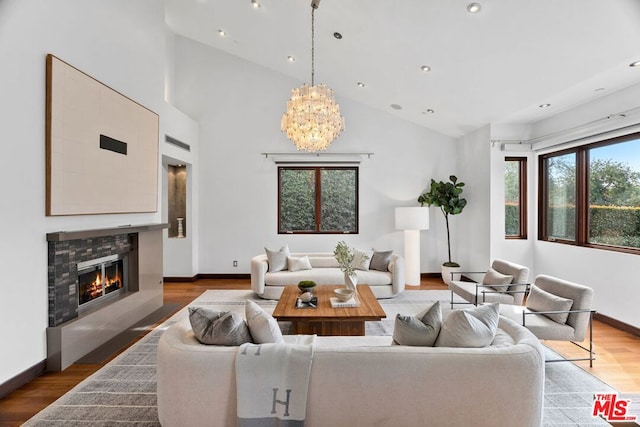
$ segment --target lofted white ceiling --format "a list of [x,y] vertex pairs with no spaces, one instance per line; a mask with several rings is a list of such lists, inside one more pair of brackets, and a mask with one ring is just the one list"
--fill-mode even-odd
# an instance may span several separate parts
[[[456,138],[489,123],[534,123],[546,117],[640,82],[640,67],[629,67],[630,63],[640,60],[640,0],[483,0],[480,13],[468,13],[468,0],[322,0],[315,14],[315,81],[332,87],[338,101],[348,98]],[[310,84],[311,71],[311,0],[260,0],[261,8],[253,8],[250,0],[165,0],[167,25],[174,32]],[[423,64],[432,68],[429,72],[420,71]],[[335,39],[334,32],[342,33],[342,39]],[[287,61],[288,55],[297,58],[294,62]],[[225,30],[226,36],[220,37],[218,30]],[[401,106],[400,110],[392,108],[392,103]],[[538,106],[550,103],[547,109]]]

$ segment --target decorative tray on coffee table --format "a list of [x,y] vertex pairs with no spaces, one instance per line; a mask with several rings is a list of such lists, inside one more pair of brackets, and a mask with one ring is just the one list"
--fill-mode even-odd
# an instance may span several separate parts
[[312,297],[310,301],[306,302],[302,301],[301,297],[296,298],[295,303],[295,308],[303,308],[301,309],[307,308],[316,309],[318,305],[318,299],[315,295],[314,297]]

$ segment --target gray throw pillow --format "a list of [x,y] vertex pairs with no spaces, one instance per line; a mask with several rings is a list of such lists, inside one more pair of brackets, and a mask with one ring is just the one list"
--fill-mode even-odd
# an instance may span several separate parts
[[492,268],[489,268],[486,273],[483,279],[482,284],[494,287],[494,289],[500,292],[508,291],[508,286],[496,286],[499,285],[504,285],[511,284],[513,280],[513,275],[505,275],[498,272]]
[[440,302],[438,301],[430,307],[415,316],[409,316],[398,314],[396,316],[393,333],[393,340],[395,344],[410,346],[433,346],[440,332],[442,321],[442,315]]
[[265,247],[265,251],[267,256],[268,262],[268,272],[275,272],[285,270],[287,269],[287,257],[290,256],[288,245],[284,245],[277,251],[271,250]]
[[[573,300],[564,298],[550,293],[532,284],[526,303],[527,308],[532,311],[566,311],[571,309],[573,304]],[[555,322],[562,324],[565,324],[570,313],[558,313],[556,314],[542,314]]]
[[478,306],[470,309],[460,310],[453,310],[444,320],[438,337],[435,346],[440,347],[464,347],[471,348],[488,346],[493,342],[497,329],[499,318],[499,303],[491,303]]
[[189,318],[194,335],[199,342],[203,344],[214,345],[236,346],[253,341],[247,325],[242,316],[229,312],[221,312],[199,307],[189,307]]
[[369,267],[370,270],[388,271],[388,266],[393,250],[387,251],[374,251],[371,260]]

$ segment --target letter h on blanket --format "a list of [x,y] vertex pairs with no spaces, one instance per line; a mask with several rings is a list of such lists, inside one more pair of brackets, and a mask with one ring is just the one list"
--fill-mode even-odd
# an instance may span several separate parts
[[277,413],[276,408],[276,404],[280,404],[285,406],[285,413],[282,415],[288,418],[289,414],[289,405],[290,401],[291,389],[287,389],[286,392],[286,399],[285,401],[279,400],[277,398],[278,388],[273,388],[273,402],[271,414],[275,414]]
[[239,427],[251,425],[272,426],[282,425],[277,421],[295,421],[297,425],[303,425],[305,420],[309,378],[313,356],[313,336],[300,336],[304,344],[267,343],[258,345],[249,343],[240,345],[236,358],[237,414]]

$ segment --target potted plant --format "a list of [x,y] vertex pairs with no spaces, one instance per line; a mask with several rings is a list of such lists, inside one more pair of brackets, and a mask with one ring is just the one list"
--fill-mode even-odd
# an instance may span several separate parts
[[317,283],[312,280],[303,280],[298,283],[298,287],[299,289],[302,293],[311,292],[315,289]]
[[459,264],[451,260],[450,230],[449,219],[449,215],[456,215],[461,213],[467,203],[466,199],[460,197],[465,183],[459,182],[456,176],[452,175],[449,178],[450,182],[437,181],[431,179],[430,187],[428,191],[420,195],[417,200],[422,206],[426,205],[429,206],[433,205],[439,207],[445,218],[447,235],[448,255],[448,261],[442,264],[442,278],[445,283],[449,284],[451,280],[451,271],[461,268]]
[[[334,255],[342,272],[344,273],[345,281],[345,286],[355,292],[357,284],[357,275],[353,263],[355,256],[354,251],[343,241],[339,241],[334,251]],[[361,254],[362,259],[360,261],[365,261],[369,258],[367,255]]]

